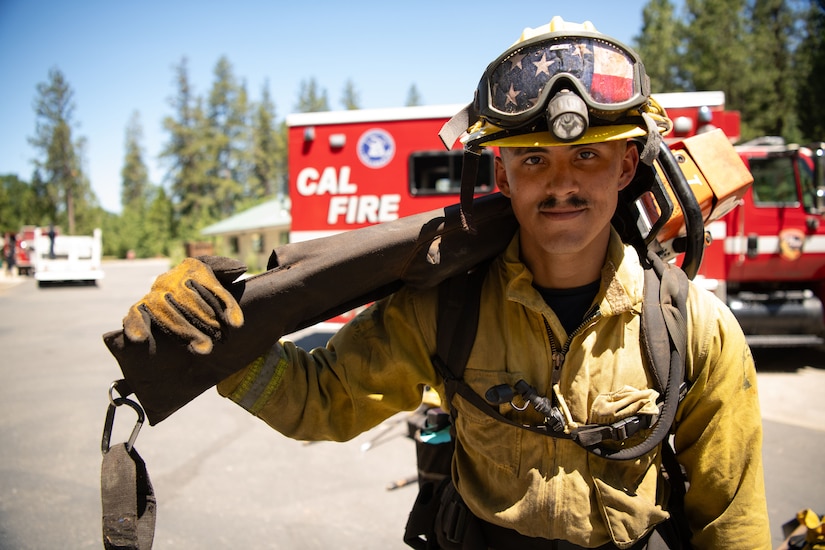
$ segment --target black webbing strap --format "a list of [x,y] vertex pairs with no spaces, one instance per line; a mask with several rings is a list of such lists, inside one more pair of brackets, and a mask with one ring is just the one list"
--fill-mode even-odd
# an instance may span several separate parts
[[666,473],[670,489],[670,493],[667,504],[667,510],[671,516],[672,524],[680,541],[689,541],[691,537],[691,530],[684,509],[684,503],[688,486],[686,475],[676,457],[675,452],[668,440],[662,443],[662,464]]
[[[107,411],[101,446],[103,456],[101,475],[102,528],[104,548],[108,550],[150,550],[153,543],[156,514],[156,501],[154,492],[145,463],[133,446],[135,439],[144,419],[143,409],[135,402],[124,397],[113,398],[112,391],[116,386],[116,382],[110,389],[110,404]],[[128,442],[110,446],[110,442],[116,409],[122,405],[128,405],[138,413],[138,419]]]
[[[451,402],[454,395],[458,394],[480,411],[501,422],[552,437],[572,440],[596,455],[616,460],[634,460],[648,453],[665,440],[671,429],[680,400],[680,390],[684,379],[685,357],[687,341],[686,308],[688,281],[686,274],[678,267],[664,263],[652,251],[647,259],[650,265],[645,271],[645,284],[642,320],[642,347],[651,367],[654,384],[663,397],[659,419],[653,424],[649,415],[635,415],[609,425],[584,425],[569,433],[554,431],[547,426],[540,426],[519,424],[504,416],[463,381],[463,373],[476,336],[480,302],[480,291],[488,266],[481,266],[472,272],[454,277],[442,284],[439,289],[437,352],[432,361],[444,378],[447,401]],[[652,427],[651,433],[643,440],[631,446],[615,449],[598,446],[605,441],[623,441],[641,430]]]
[[148,550],[152,547],[155,527],[156,501],[145,463],[134,448],[128,452],[126,442],[110,448],[104,455],[101,472],[102,523],[104,547],[108,550]]
[[[483,262],[472,271],[459,274],[442,283],[439,288],[437,326],[436,354],[432,359],[433,363],[446,382],[462,379],[464,370],[476,338],[479,317],[481,290],[490,262]],[[448,401],[453,397],[448,386],[447,391]]]
[[684,382],[687,341],[687,297],[689,285],[687,276],[683,270],[671,264],[664,263],[652,250],[647,258],[652,268],[645,269],[645,285],[641,325],[641,346],[646,353],[652,376],[663,399],[658,419],[645,440],[633,446],[616,451],[596,448],[593,453],[617,460],[628,460],[635,459],[649,452],[666,439],[671,431],[681,397],[681,387]]
[[501,414],[497,408],[492,406],[462,380],[448,380],[446,384],[448,396],[451,392],[460,395],[477,409],[498,421],[516,427],[544,435],[561,439],[570,439],[594,453],[593,447],[606,441],[622,441],[651,426],[651,415],[633,415],[611,424],[593,424],[581,425],[569,433],[552,430],[549,425],[542,425],[520,424]]
[[463,229],[475,235],[476,229],[473,219],[473,202],[481,155],[481,150],[475,149],[465,148],[463,155],[463,160],[460,191],[460,216]]

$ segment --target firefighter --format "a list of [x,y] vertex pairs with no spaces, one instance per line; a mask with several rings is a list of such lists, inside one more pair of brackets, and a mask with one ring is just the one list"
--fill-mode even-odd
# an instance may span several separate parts
[[[486,69],[471,105],[457,117],[466,151],[498,146],[494,175],[501,192],[510,199],[520,226],[509,247],[490,264],[481,294],[477,336],[463,378],[478,393],[523,381],[563,406],[565,425],[608,424],[635,414],[657,414],[657,398],[639,338],[643,296],[643,265],[635,249],[623,243],[611,223],[621,189],[629,184],[641,163],[652,164],[662,135],[672,124],[651,96],[643,64],[632,50],[595,30],[591,23],[571,24],[557,17],[542,27],[525,30],[520,39]],[[690,536],[675,535],[666,506],[668,487],[661,472],[661,445],[634,460],[617,461],[593,454],[569,439],[548,437],[487,417],[459,396],[450,405],[456,413],[452,484],[471,520],[440,527],[439,545],[458,548],[771,548],[761,458],[762,433],[754,363],[744,337],[731,312],[716,298],[691,284],[687,299],[686,394],[679,405],[673,427],[675,453],[690,483],[683,505]],[[302,440],[349,440],[398,412],[416,409],[427,386],[444,396],[445,381],[431,362],[436,346],[437,290],[402,289],[364,311],[334,335],[327,346],[306,352],[288,341],[273,342],[269,351],[218,385],[218,391],[286,436]],[[155,329],[178,335],[206,354],[222,325],[241,326],[244,314],[207,264],[192,258],[162,276],[124,318],[124,334],[133,341],[146,341]],[[511,404],[498,409],[517,424],[535,421],[536,411]]]

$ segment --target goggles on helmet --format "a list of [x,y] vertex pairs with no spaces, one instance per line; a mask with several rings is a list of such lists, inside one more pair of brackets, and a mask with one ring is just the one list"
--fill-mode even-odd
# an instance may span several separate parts
[[596,117],[613,120],[627,111],[644,103],[649,95],[649,86],[642,62],[633,50],[599,33],[581,31],[574,34],[563,32],[544,34],[516,44],[488,66],[479,84],[476,94],[475,107],[480,117],[503,129],[515,129],[544,114],[549,99],[561,89],[576,91]]
[[591,23],[571,24],[555,16],[548,25],[534,29],[526,29],[519,40],[487,67],[477,88],[473,102],[463,108],[442,126],[439,136],[446,148],[450,150],[458,138],[464,146],[464,162],[462,171],[461,206],[462,223],[465,228],[472,229],[472,202],[480,148],[487,146],[513,147],[562,145],[600,142],[647,136],[639,158],[645,165],[652,165],[660,150],[661,135],[669,132],[673,125],[664,110],[650,95],[649,82],[642,62],[635,52],[618,41],[597,32]]

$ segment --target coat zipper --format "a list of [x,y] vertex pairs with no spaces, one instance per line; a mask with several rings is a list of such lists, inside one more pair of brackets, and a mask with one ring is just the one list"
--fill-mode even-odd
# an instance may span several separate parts
[[557,349],[556,341],[553,334],[546,316],[542,316],[548,338],[550,343],[552,366],[553,364],[552,381],[553,385],[558,384],[560,377],[560,371],[574,337],[579,333],[595,319],[601,315],[597,305],[594,305],[585,315],[584,319],[580,325],[569,335],[561,350]]

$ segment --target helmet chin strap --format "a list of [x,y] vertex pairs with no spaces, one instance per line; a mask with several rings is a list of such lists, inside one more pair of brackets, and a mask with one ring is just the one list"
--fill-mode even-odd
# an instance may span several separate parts
[[473,220],[473,202],[476,182],[481,153],[479,146],[468,146],[464,149],[460,193],[460,217],[463,229],[471,234],[476,234],[476,229]]

